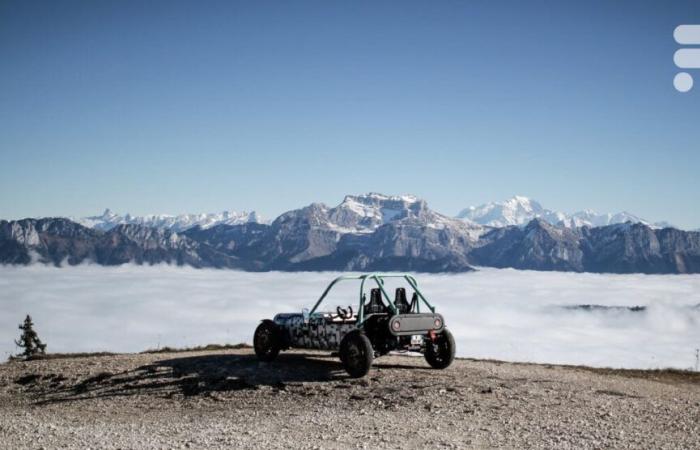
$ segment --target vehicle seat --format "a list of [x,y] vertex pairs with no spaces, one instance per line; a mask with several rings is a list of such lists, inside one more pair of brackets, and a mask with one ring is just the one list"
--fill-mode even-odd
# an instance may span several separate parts
[[364,310],[364,315],[382,313],[386,313],[386,307],[381,299],[381,292],[379,288],[373,288],[370,292],[370,301],[365,305]]
[[399,286],[396,290],[395,296],[394,305],[400,314],[407,314],[410,310],[410,306],[407,300],[405,288]]

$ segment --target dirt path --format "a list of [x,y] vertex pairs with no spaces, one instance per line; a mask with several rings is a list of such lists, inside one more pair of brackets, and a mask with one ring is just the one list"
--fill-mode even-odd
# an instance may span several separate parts
[[422,358],[394,356],[380,358],[366,379],[349,380],[335,358],[312,352],[287,352],[273,363],[259,364],[249,349],[231,351],[122,355],[0,364],[0,448],[108,448],[268,448],[481,448],[486,447],[557,448],[700,448],[700,377],[690,374],[592,370],[583,368],[461,360],[445,371],[430,370]]

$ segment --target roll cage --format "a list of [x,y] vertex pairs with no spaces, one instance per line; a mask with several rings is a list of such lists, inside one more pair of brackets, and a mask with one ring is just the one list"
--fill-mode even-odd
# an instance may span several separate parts
[[[334,286],[341,281],[356,280],[361,280],[359,295],[359,303],[357,327],[362,328],[366,319],[364,313],[365,300],[364,291],[364,287],[367,280],[374,281],[381,292],[383,297],[387,303],[392,316],[399,313],[383,286],[385,278],[403,278],[411,287],[420,299],[433,314],[435,311],[435,307],[431,305],[418,288],[417,282],[413,276],[409,274],[388,274],[372,273],[370,274],[340,276],[333,280],[324,291],[309,313],[309,317],[313,316],[315,312]],[[416,305],[417,312],[420,312],[420,300]]]

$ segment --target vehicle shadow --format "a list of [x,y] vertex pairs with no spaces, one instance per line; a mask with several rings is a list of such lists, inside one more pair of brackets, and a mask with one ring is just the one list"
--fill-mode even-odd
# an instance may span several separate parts
[[338,359],[327,355],[296,353],[281,353],[275,361],[267,363],[258,361],[255,355],[225,354],[198,355],[160,360],[128,371],[117,373],[102,372],[74,383],[64,379],[59,383],[52,383],[50,379],[45,383],[37,384],[34,389],[37,403],[44,404],[98,398],[140,395],[159,395],[164,397],[206,395],[218,392],[258,389],[266,385],[275,390],[283,390],[292,385],[304,382],[325,382],[347,379],[347,375]]

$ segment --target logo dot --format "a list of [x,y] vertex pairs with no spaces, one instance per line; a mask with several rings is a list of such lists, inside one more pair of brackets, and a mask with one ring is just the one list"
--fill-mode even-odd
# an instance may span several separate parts
[[690,74],[685,72],[677,73],[674,78],[673,82],[675,89],[681,92],[688,92],[693,86],[693,79]]

